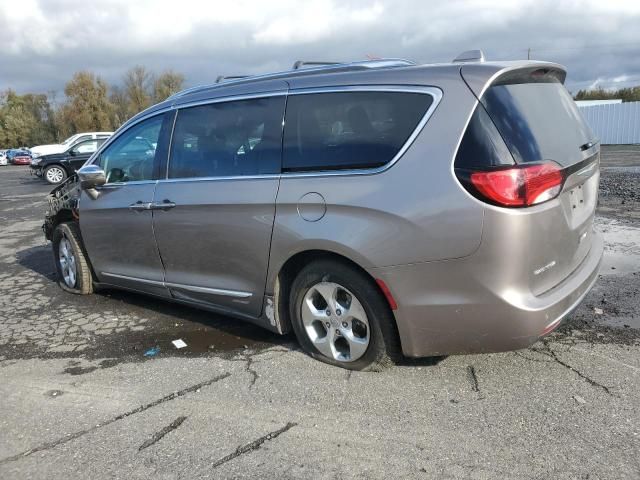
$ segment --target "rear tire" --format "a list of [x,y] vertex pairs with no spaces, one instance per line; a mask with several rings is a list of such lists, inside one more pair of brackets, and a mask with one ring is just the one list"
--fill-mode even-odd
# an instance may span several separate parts
[[394,317],[388,304],[371,278],[354,268],[334,260],[319,260],[309,264],[301,270],[291,285],[289,308],[293,329],[303,350],[313,358],[329,364],[351,370],[378,371],[392,365],[399,356],[399,343]]
[[83,249],[79,230],[77,224],[73,222],[67,222],[57,225],[53,232],[52,239],[54,257],[58,276],[58,282],[61,288],[66,291],[72,293],[85,295],[93,293],[93,278],[86,254]]
[[66,170],[62,166],[58,165],[50,165],[43,170],[43,177],[48,183],[53,185],[57,185],[64,181],[68,177]]

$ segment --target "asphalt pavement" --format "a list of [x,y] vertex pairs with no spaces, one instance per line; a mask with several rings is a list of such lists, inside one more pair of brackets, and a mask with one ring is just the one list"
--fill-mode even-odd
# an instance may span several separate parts
[[[106,291],[83,297],[65,293],[56,285],[51,250],[40,231],[48,185],[27,175],[25,167],[0,166],[0,479],[124,478],[129,479],[254,478],[423,478],[516,479],[640,479],[640,147],[604,148],[600,204],[595,226],[605,233],[606,249],[600,280],[576,312],[553,334],[528,349],[514,352],[405,361],[380,373],[353,373],[316,362],[301,352],[292,336],[281,337],[236,320],[129,293]],[[171,342],[182,338],[188,346],[177,350]]]

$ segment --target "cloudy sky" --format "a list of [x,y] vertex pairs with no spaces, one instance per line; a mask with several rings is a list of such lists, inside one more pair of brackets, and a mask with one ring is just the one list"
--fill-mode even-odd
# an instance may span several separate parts
[[156,72],[169,68],[185,73],[188,85],[210,83],[220,74],[252,74],[289,69],[296,59],[344,61],[365,59],[369,56],[407,58],[423,63],[449,61],[465,49],[482,48],[489,59],[523,59],[531,47],[531,58],[556,61],[569,67],[567,85],[571,91],[596,85],[611,87],[640,85],[640,0],[613,0],[581,1],[560,0],[480,1],[383,0],[375,1],[333,0],[204,1],[185,0],[0,0],[0,23],[2,30],[0,45],[0,91],[10,87],[20,92],[61,91],[73,72],[82,69],[93,71],[111,83],[118,83],[124,71],[139,63]]

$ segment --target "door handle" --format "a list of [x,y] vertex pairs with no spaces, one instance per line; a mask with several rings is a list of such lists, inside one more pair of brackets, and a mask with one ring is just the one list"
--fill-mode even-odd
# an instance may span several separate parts
[[140,211],[151,210],[152,208],[152,203],[150,202],[145,202],[139,201],[135,203],[130,205],[129,204],[129,209],[135,211]]
[[152,203],[149,209],[156,210],[160,210],[167,211],[172,208],[176,207],[176,204],[167,199],[166,199],[161,202]]

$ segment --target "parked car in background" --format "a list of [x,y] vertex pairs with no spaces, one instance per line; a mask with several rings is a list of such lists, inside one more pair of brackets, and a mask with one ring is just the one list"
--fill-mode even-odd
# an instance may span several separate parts
[[31,154],[28,150],[20,149],[11,149],[7,151],[7,158],[9,163],[16,165],[29,165],[32,159]]
[[9,163],[8,162],[6,154],[6,150],[0,150],[0,166],[5,166]]
[[59,153],[62,153],[66,151],[75,144],[86,140],[95,139],[106,139],[114,133],[112,132],[85,132],[73,135],[60,144],[53,144],[36,146],[31,148],[30,150],[34,158],[44,155]]
[[481,52],[468,52],[449,64],[418,65],[405,61],[372,61],[279,73],[188,90],[131,118],[78,172],[79,182],[59,185],[50,197],[44,231],[52,246],[61,288],[84,295],[99,286],[127,289],[239,317],[279,333],[294,331],[304,351],[316,359],[352,370],[379,369],[403,354],[413,357],[523,349],[554,330],[582,300],[597,280],[603,251],[603,237],[593,229],[600,173],[600,147],[564,85],[566,70],[558,64],[537,61],[485,62]]
[[62,153],[45,155],[32,159],[30,167],[33,173],[40,176],[50,184],[58,184],[70,176],[85,163],[94,152],[105,142],[106,138],[95,138],[97,139],[86,140],[76,143],[66,151]]

